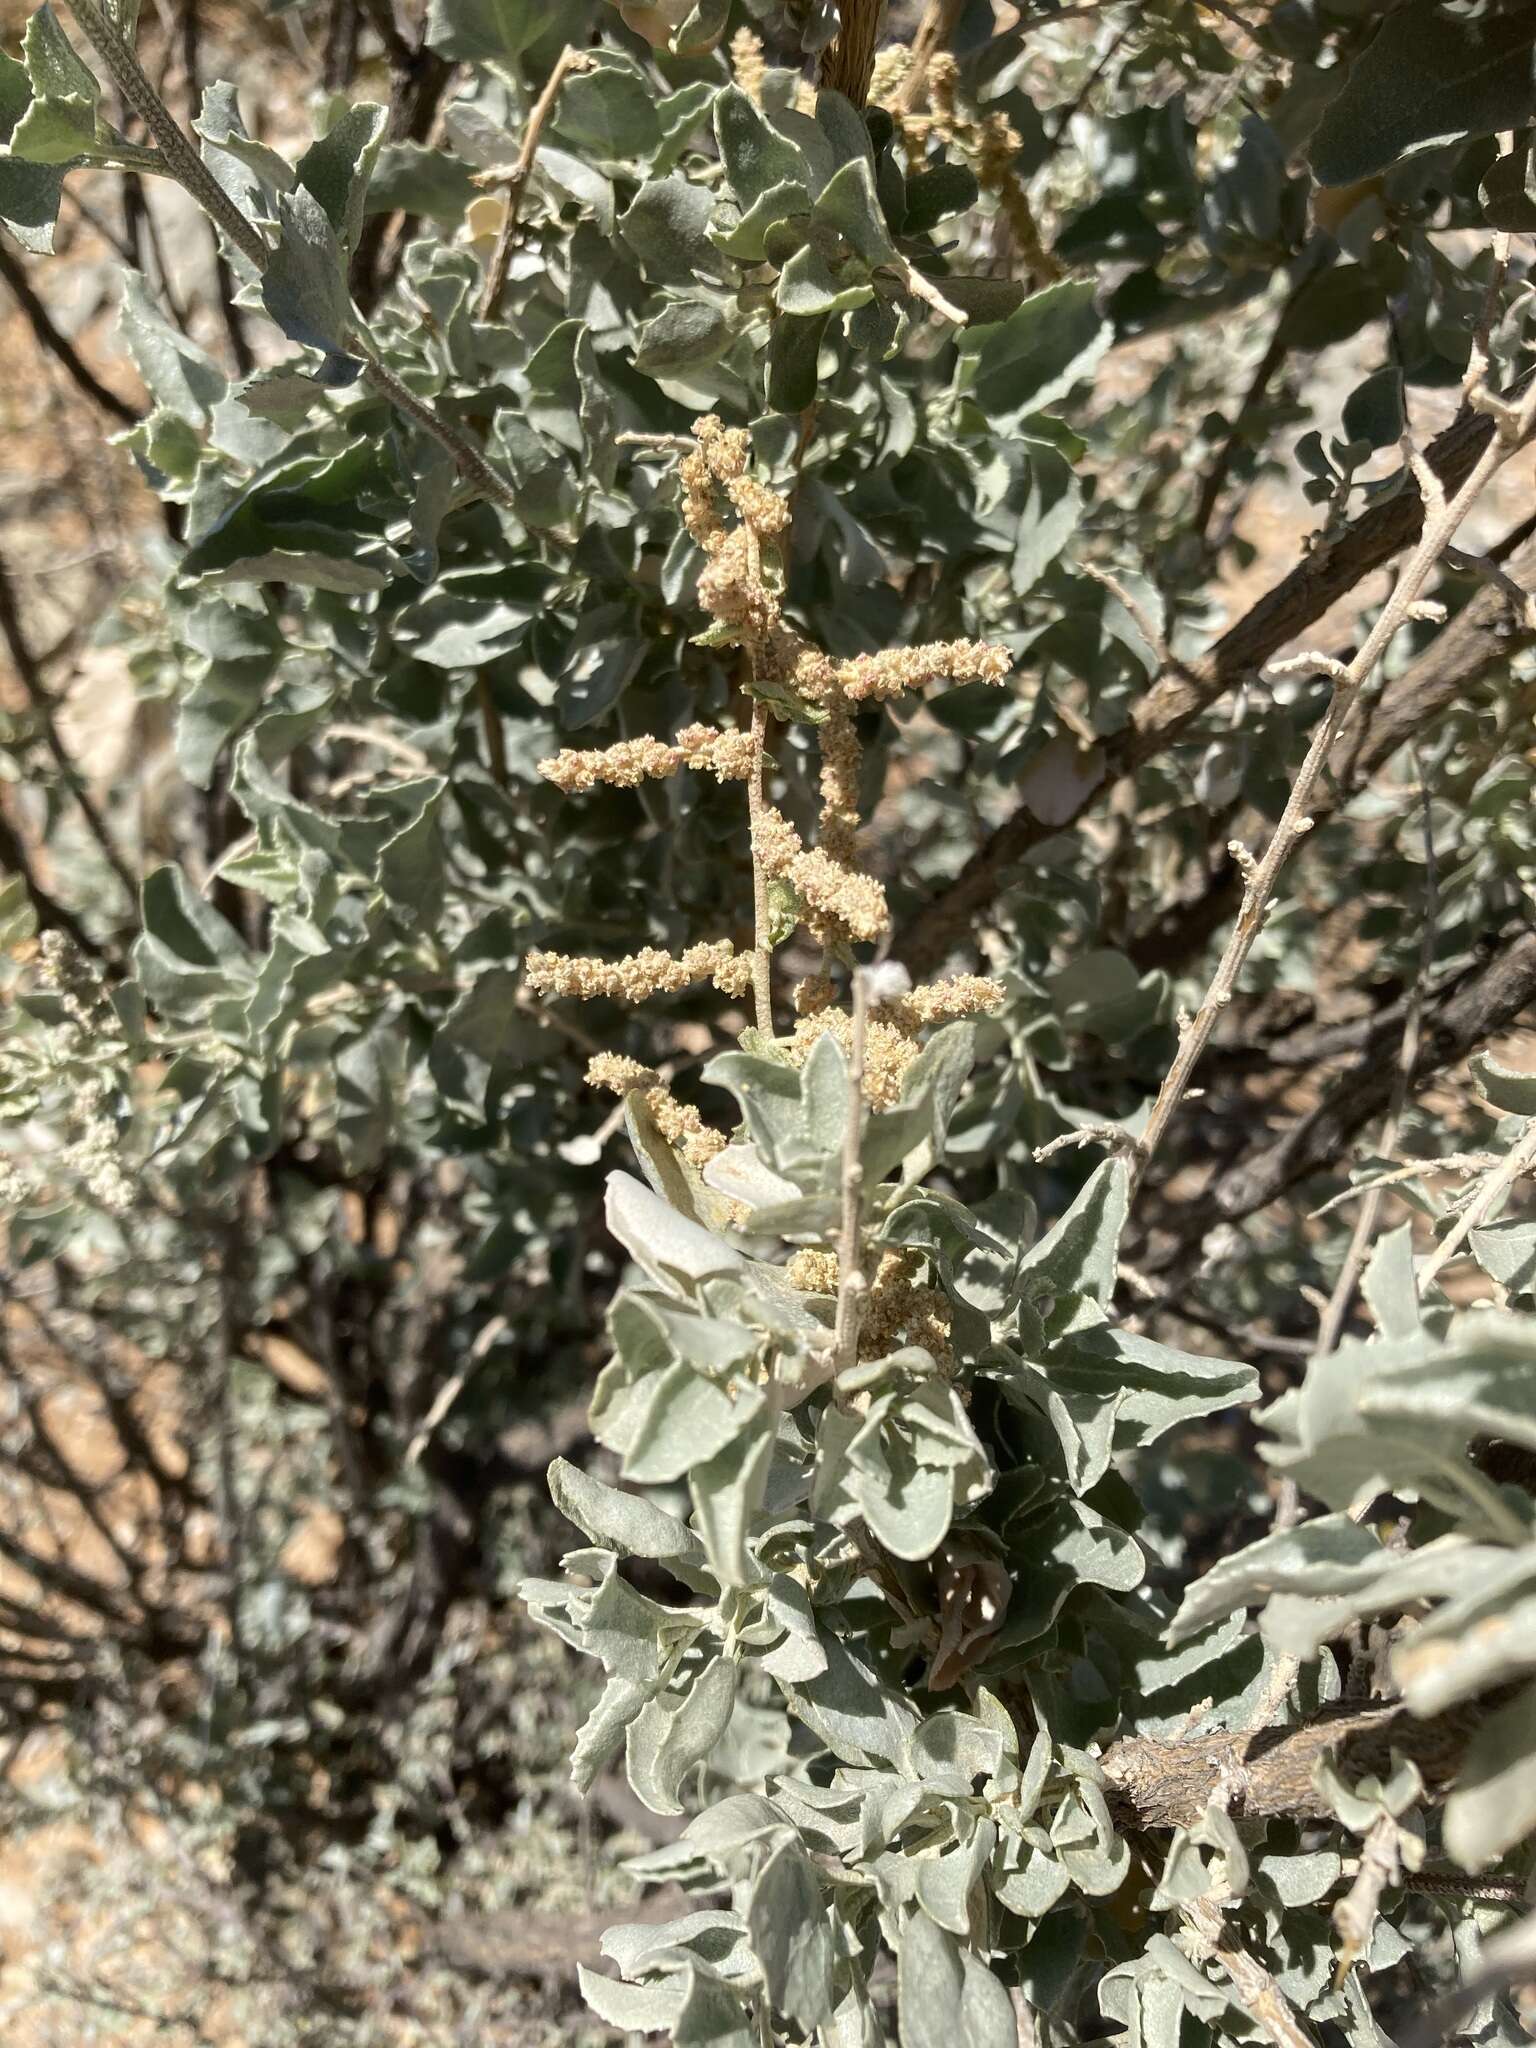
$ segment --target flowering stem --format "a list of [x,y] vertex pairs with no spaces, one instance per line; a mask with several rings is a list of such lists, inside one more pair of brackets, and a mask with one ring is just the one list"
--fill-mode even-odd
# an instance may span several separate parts
[[835,1373],[839,1376],[857,1362],[859,1336],[868,1285],[863,1264],[862,1223],[864,1086],[868,990],[864,972],[856,966],[850,978],[851,1025],[846,1118],[842,1143],[841,1176],[842,1213],[839,1246],[839,1276],[834,1341]]
[[753,756],[747,784],[752,866],[754,923],[753,986],[757,1028],[769,1038],[773,1032],[771,965],[772,945],[767,873],[761,856],[759,827],[765,808],[764,784],[767,749],[768,708],[761,700],[753,699],[751,729]]

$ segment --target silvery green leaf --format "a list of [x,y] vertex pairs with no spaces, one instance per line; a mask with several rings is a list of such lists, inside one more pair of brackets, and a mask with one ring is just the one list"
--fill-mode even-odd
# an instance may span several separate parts
[[752,99],[735,84],[723,88],[714,102],[714,121],[717,141],[729,188],[739,207],[745,212],[769,189],[787,182],[807,182],[807,172],[802,154],[768,120]]
[[342,248],[331,222],[317,198],[301,186],[290,193],[278,195],[276,206],[280,237],[263,277],[262,296],[266,310],[289,338],[321,351],[338,365],[350,361],[351,311]]
[[366,188],[364,216],[400,211],[434,221],[445,228],[454,228],[462,221],[478,190],[469,167],[458,156],[413,142],[386,143],[380,148]]
[[711,1568],[724,1587],[748,1585],[760,1576],[746,1552],[747,1534],[761,1505],[774,1452],[775,1423],[773,1414],[757,1395],[745,1421],[727,1442],[711,1456],[707,1439],[702,1436],[686,1466],[697,1527]]
[[871,160],[863,154],[842,164],[816,197],[813,209],[813,221],[834,231],[870,270],[895,263],[898,259],[875,190]]
[[1525,1841],[1536,1829],[1536,1684],[1531,1684],[1480,1722],[1463,1759],[1456,1785],[1445,1805],[1443,1822],[1447,1852],[1466,1870],[1479,1870]]
[[1170,1643],[1188,1639],[1211,1621],[1282,1590],[1310,1595],[1345,1593],[1374,1587],[1392,1563],[1376,1535],[1343,1513],[1315,1518],[1271,1535],[1218,1562],[1186,1592],[1183,1604],[1168,1630]]
[[748,1930],[739,1914],[707,1908],[664,1923],[620,1923],[608,1929],[600,1938],[600,1952],[616,1963],[626,1980],[648,1972],[677,1969],[694,1959],[725,1977],[739,1977],[751,1971],[751,1958],[747,1940]]
[[674,2048],[760,2048],[761,2038],[755,2019],[743,2007],[735,1991],[700,1968],[691,1968],[685,1975],[689,1989],[674,2024]]
[[65,164],[94,148],[98,132],[99,83],[74,49],[47,0],[29,19],[23,42],[23,63],[30,90],[30,105],[16,98],[14,85],[6,93],[15,107],[8,139],[14,159],[42,165]]
[[704,1668],[682,1699],[668,1691],[649,1700],[626,1730],[626,1770],[635,1794],[654,1812],[673,1816],[682,1811],[677,1792],[688,1771],[708,1757],[727,1726],[736,1695],[737,1667],[729,1658],[717,1657]]
[[722,307],[699,301],[673,300],[638,331],[633,359],[635,370],[662,381],[717,361],[735,340],[734,328]]
[[1469,1241],[1474,1256],[1485,1271],[1511,1294],[1529,1295],[1536,1291],[1536,1223],[1512,1218],[1471,1230]]
[[514,62],[548,24],[542,0],[429,0],[425,42],[444,57],[463,62]]
[[959,384],[996,429],[1045,410],[1093,372],[1111,342],[1113,330],[1095,307],[1096,287],[1092,280],[1069,280],[1036,292],[999,324],[962,330]]
[[706,232],[714,206],[709,193],[695,182],[679,174],[643,182],[619,222],[619,232],[652,281],[659,284],[689,285],[698,275],[713,276],[721,270]]
[[1536,86],[1530,54],[1536,28],[1523,9],[1496,10],[1480,16],[1448,14],[1428,0],[1405,0],[1381,24],[1374,38],[1358,53],[1313,132],[1308,151],[1316,178],[1324,185],[1349,185],[1383,171],[1397,159],[1455,140],[1525,127],[1536,111]]
[[807,187],[799,177],[792,177],[763,191],[750,206],[740,210],[723,202],[712,209],[708,231],[709,241],[714,248],[742,263],[759,263],[765,260],[770,232],[781,223],[800,223],[808,227],[811,199]]
[[813,1678],[826,1669],[826,1656],[817,1635],[814,1614],[804,1586],[784,1572],[771,1574],[765,1590],[765,1610],[768,1617],[781,1625],[785,1633],[775,1649],[759,1659],[761,1670],[789,1685]]
[[820,352],[829,322],[826,315],[798,318],[784,314],[772,323],[768,350],[765,391],[766,403],[771,411],[799,414],[814,401],[817,392]]
[[[576,1553],[603,1558],[601,1582],[593,1593],[584,1597],[583,1647],[601,1662],[606,1672],[650,1685],[657,1679],[666,1662],[662,1642],[682,1613],[684,1630],[695,1631],[706,1619],[702,1611],[669,1609],[634,1590],[618,1574],[612,1553]],[[569,1570],[579,1569],[569,1556],[563,1562]]]
[[1163,1910],[1209,1896],[1218,1901],[1241,1897],[1248,1887],[1250,1868],[1247,1855],[1231,1818],[1215,1799],[1193,1827],[1176,1829],[1166,1854],[1163,1871],[1151,1904],[1153,1910]]
[[702,1560],[697,1540],[681,1521],[642,1497],[609,1485],[559,1457],[549,1467],[547,1479],[554,1506],[596,1543],[619,1550],[621,1554],[656,1559],[672,1565],[694,1566]]
[[1049,1834],[1056,1854],[1075,1886],[1091,1896],[1104,1896],[1118,1889],[1129,1867],[1129,1847],[1116,1836],[1104,1796],[1098,1785],[1081,1779],[1063,1801],[1052,1820]]
[[564,82],[551,120],[555,133],[601,169],[618,169],[629,163],[650,158],[662,140],[654,90],[642,69],[627,53],[609,48],[593,51],[586,68],[571,73]]
[[[35,253],[50,253],[65,173],[59,167],[24,162],[8,153],[0,154],[0,220],[25,250]],[[0,51],[0,144],[8,144],[32,102],[32,91],[24,65]]]
[[821,1640],[826,1659],[826,1670],[811,1679],[782,1686],[794,1711],[842,1762],[857,1765],[876,1760],[897,1767],[919,1715],[906,1693],[884,1682],[856,1644],[822,1633]]
[[1342,1873],[1342,1859],[1336,1852],[1319,1850],[1310,1853],[1288,1854],[1274,1852],[1258,1855],[1255,1866],[1258,1877],[1274,1890],[1282,1906],[1291,1907],[1315,1904],[1329,1894],[1339,1883]]
[[663,1288],[682,1294],[708,1275],[743,1270],[748,1262],[722,1240],[682,1216],[648,1188],[628,1174],[614,1173],[608,1178],[605,1214],[609,1229],[643,1269]]
[[798,1192],[795,1184],[770,1168],[754,1144],[732,1143],[712,1158],[702,1172],[706,1185],[727,1197],[753,1208],[774,1206],[796,1199]]
[[786,1823],[774,1804],[760,1794],[744,1793],[726,1796],[690,1820],[682,1838],[712,1860],[731,1859],[731,1868],[737,1858],[760,1843],[784,1832]]
[[1020,1259],[1017,1277],[1027,1299],[1038,1299],[1070,1294],[1087,1295],[1102,1306],[1110,1302],[1117,1280],[1117,1255],[1129,1197],[1126,1168],[1117,1159],[1102,1162],[1058,1222]]
[[211,358],[164,319],[138,273],[125,272],[117,331],[157,404],[192,422],[206,426],[214,409],[228,394],[227,380]]
[[445,863],[440,826],[440,812],[447,785],[446,777],[424,776],[393,786],[389,794],[399,824],[380,848],[374,875],[385,896],[398,906],[420,914],[440,899]]
[[585,1793],[618,1752],[628,1728],[651,1697],[654,1687],[618,1674],[609,1678],[598,1700],[577,1733],[570,1764],[571,1781],[579,1792]]
[[978,1776],[994,1778],[1003,1766],[1006,1739],[999,1728],[958,1710],[947,1709],[926,1718],[914,1733],[909,1748],[910,1768],[919,1776],[954,1770],[968,1780]]
[[992,1895],[1009,1911],[1031,1921],[1041,1919],[1054,1907],[1070,1888],[1071,1880],[1066,1870],[1055,1860],[1036,1847],[1014,1841],[1005,1836],[1000,1846],[1001,1858],[988,1882]]
[[749,1429],[764,1407],[763,1395],[753,1387],[741,1386],[733,1395],[680,1361],[654,1376],[647,1386],[623,1460],[624,1476],[639,1484],[661,1484],[683,1478],[692,1468],[706,1463]]
[[851,310],[870,303],[874,296],[873,283],[855,259],[835,271],[822,250],[808,242],[794,250],[782,267],[776,290],[776,302],[785,317],[806,320]]
[[1536,1116],[1536,1075],[1507,1067],[1486,1050],[1474,1054],[1469,1064],[1483,1094],[1494,1108],[1523,1117]]
[[192,126],[204,145],[202,155],[214,176],[241,209],[270,215],[272,199],[277,193],[291,191],[295,182],[295,170],[275,149],[248,136],[240,114],[234,86],[215,82],[204,90],[200,114]]
[[365,217],[369,183],[387,123],[388,109],[381,105],[364,101],[353,103],[321,138],[317,139],[301,157],[296,168],[297,181],[319,203],[331,225],[345,259],[354,251]]
[[807,2031],[821,2024],[833,2007],[836,1952],[830,1915],[812,1864],[796,1841],[785,1841],[768,1860],[753,1886],[747,1915],[751,1939],[772,2007]]
[[[1446,1574],[1427,1589],[1444,1596],[1441,1605],[1394,1649],[1393,1675],[1413,1713],[1428,1716],[1536,1670],[1536,1544],[1493,1555],[1502,1559],[1502,1568],[1484,1552],[1462,1553],[1463,1572]],[[1405,1605],[1423,1595],[1411,1572],[1411,1559],[1384,1584],[1385,1605]]]
[[660,2033],[674,2027],[686,1995],[689,1981],[686,1973],[678,1973],[650,1983],[635,1986],[577,1963],[578,1984],[585,2003],[604,2022],[625,2032]]
[[[555,189],[556,197],[568,196],[590,210],[595,225],[605,239],[611,238],[616,223],[616,204],[613,181],[570,152],[546,143],[541,146],[532,175]],[[512,150],[515,156],[517,146],[514,141]],[[451,109],[449,119],[457,109]]]
[[1421,1323],[1414,1263],[1412,1225],[1407,1222],[1379,1239],[1361,1280],[1361,1290],[1383,1335],[1390,1337],[1411,1337],[1419,1334]]
[[954,2048],[963,2041],[967,2048],[1017,2048],[1018,2024],[1007,1991],[976,1957],[920,1910],[911,1914],[902,1928],[898,1945],[898,2007],[901,2048]]

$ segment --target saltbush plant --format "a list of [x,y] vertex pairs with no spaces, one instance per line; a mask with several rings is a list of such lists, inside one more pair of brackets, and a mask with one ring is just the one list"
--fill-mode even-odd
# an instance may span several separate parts
[[[1536,1228],[1506,1207],[1536,1166],[1536,1088],[1509,1033],[1533,999],[1530,522],[1499,515],[1534,429],[1525,238],[1536,225],[1536,11],[1524,0],[899,6],[435,0],[415,26],[365,6],[312,102],[313,140],[279,150],[250,75],[174,112],[142,59],[136,7],[70,0],[4,58],[0,213],[22,250],[45,256],[70,181],[113,173],[183,186],[219,243],[199,320],[130,273],[118,329],[149,402],[118,438],[167,508],[167,538],[103,635],[173,714],[185,857],[155,867],[73,767],[15,603],[5,620],[26,696],[6,743],[46,790],[35,850],[7,826],[9,1256],[112,1337],[181,1362],[207,1425],[161,1491],[217,1525],[106,1598],[17,1541],[44,1592],[90,1610],[89,1639],[49,1648],[45,1615],[7,1601],[1,1655],[19,1703],[123,1695],[125,1655],[163,1665],[201,1640],[200,1713],[273,1757],[238,1782],[251,1811],[341,1765],[367,1779],[357,1728],[443,1668],[445,1623],[495,1525],[497,1426],[595,1366],[588,1445],[550,1467],[552,1502],[585,1541],[521,1598],[603,1677],[572,1762],[582,1792],[613,1767],[682,1834],[631,1867],[693,1894],[681,1918],[614,1927],[582,1990],[609,2026],[692,2044],[1176,2043],[1519,2039],[1536,1795]],[[351,1607],[317,1617],[280,1591],[269,1480],[241,1468],[254,1397],[232,1362],[285,1332],[315,1353],[328,1428],[304,1435],[303,1470],[345,1502]],[[1255,588],[1243,514],[1269,492],[1308,538]],[[222,1624],[165,1585],[210,1578]],[[432,1775],[405,1802],[430,1831]]]

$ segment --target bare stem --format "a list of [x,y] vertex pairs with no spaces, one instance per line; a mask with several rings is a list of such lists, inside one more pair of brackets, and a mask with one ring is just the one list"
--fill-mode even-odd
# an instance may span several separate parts
[[1215,1960],[1227,1976],[1241,2006],[1278,2048],[1316,2048],[1315,2038],[1269,1971],[1243,1947],[1227,1924],[1218,1905],[1204,1897],[1184,1907],[1183,1916],[1191,1944],[1200,1960]]
[[753,963],[753,986],[757,1029],[771,1038],[773,1031],[771,958],[772,946],[768,877],[761,858],[759,828],[766,808],[765,781],[769,711],[765,703],[753,698],[751,732],[753,743],[752,765],[747,785],[752,869],[754,926]]
[[[1426,897],[1422,925],[1419,970],[1408,996],[1393,1093],[1381,1131],[1380,1146],[1383,1155],[1392,1156],[1420,1050],[1424,998],[1432,971],[1438,900],[1430,794],[1421,775],[1422,825],[1426,865]],[[1337,1279],[1320,1324],[1318,1353],[1329,1354],[1338,1344],[1358,1280],[1373,1241],[1385,1196],[1385,1184],[1373,1185],[1362,1205]]]
[[584,54],[569,44],[562,51],[531,110],[517,157],[506,183],[506,211],[486,273],[476,311],[476,318],[484,323],[494,317],[507,277],[512,252],[515,246],[526,184],[535,162],[540,141],[565,78],[573,69],[582,68],[588,63]]
[[1280,875],[1297,842],[1310,830],[1313,794],[1346,719],[1393,637],[1409,617],[1439,559],[1493,473],[1529,435],[1536,418],[1536,397],[1528,391],[1516,408],[1500,405],[1482,393],[1473,394],[1473,403],[1493,412],[1496,429],[1453,498],[1447,500],[1432,470],[1410,452],[1409,460],[1425,498],[1424,530],[1382,610],[1355,658],[1344,668],[1317,658],[1315,666],[1335,670],[1334,687],[1328,710],[1313,739],[1266,854],[1247,877],[1241,909],[1226,948],[1200,1009],[1183,1031],[1178,1051],[1156,1099],[1139,1147],[1138,1180],[1157,1150],[1262,928]]
[[863,971],[855,966],[851,979],[851,1036],[848,1066],[848,1094],[841,1163],[841,1223],[839,1243],[839,1274],[834,1343],[835,1372],[840,1375],[857,1363],[859,1334],[868,1287],[863,1262],[862,1224],[864,1095],[863,1091],[869,992]]
[[1431,1282],[1459,1251],[1469,1234],[1491,1215],[1517,1180],[1536,1169],[1536,1118],[1532,1118],[1518,1141],[1488,1178],[1447,1235],[1419,1270],[1418,1281],[1421,1290]]

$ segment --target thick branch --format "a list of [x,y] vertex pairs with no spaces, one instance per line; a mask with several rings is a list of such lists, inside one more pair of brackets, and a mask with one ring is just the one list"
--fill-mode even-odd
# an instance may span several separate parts
[[1349,1780],[1371,1773],[1387,1775],[1393,1753],[1414,1761],[1432,1797],[1451,1785],[1480,1716],[1464,1709],[1428,1720],[1414,1719],[1398,1705],[1334,1708],[1297,1727],[1226,1731],[1174,1741],[1132,1736],[1112,1744],[1102,1759],[1111,1809],[1121,1824],[1141,1830],[1195,1826],[1214,1796],[1228,1795],[1233,1818],[1274,1816],[1324,1820],[1333,1812],[1313,1781],[1318,1763],[1331,1755]]
[[[1476,593],[1372,705],[1360,699],[1345,724],[1330,759],[1327,775],[1313,796],[1312,815],[1319,822],[1344,805],[1408,740],[1420,737],[1435,720],[1495,668],[1507,663],[1512,653],[1536,638],[1499,589],[1487,586]],[[1236,864],[1228,860],[1198,896],[1171,907],[1132,941],[1127,951],[1140,971],[1179,968],[1197,955],[1234,912],[1243,888]],[[1503,547],[1496,554],[1522,589],[1536,584],[1536,543],[1528,542],[1514,553]],[[1526,521],[1511,539],[1524,539],[1530,524]]]
[[[1306,1175],[1338,1163],[1358,1130],[1382,1112],[1391,1097],[1395,1069],[1380,1045],[1371,1044],[1310,1111],[1257,1151],[1232,1166],[1200,1200],[1178,1205],[1178,1244],[1195,1242],[1218,1221],[1237,1222],[1265,1207]],[[1536,999],[1536,931],[1525,930],[1439,1001],[1427,1006],[1412,1081],[1416,1084],[1454,1064],[1516,1020]],[[1175,1249],[1144,1260],[1148,1270],[1161,1270],[1179,1255]]]
[[[1077,821],[1089,808],[1106,782],[1132,773],[1177,738],[1212,702],[1254,672],[1389,558],[1418,539],[1423,525],[1423,502],[1416,484],[1405,475],[1394,495],[1379,502],[1329,544],[1319,546],[1229,629],[1208,654],[1175,674],[1165,674],[1139,706],[1129,727],[1103,744],[1103,773],[1097,785],[1084,788],[1071,818],[1046,824],[1021,804],[969,859],[953,883],[911,920],[891,950],[916,973],[929,972],[952,948],[969,942],[976,917],[995,900],[1019,862],[1037,844]],[[1426,459],[1447,493],[1459,489],[1481,456],[1494,430],[1489,417],[1466,408],[1432,443]]]
[[839,0],[839,34],[824,53],[819,72],[819,82],[822,88],[839,91],[857,107],[864,107],[867,98],[880,22],[884,12],[884,0]]

